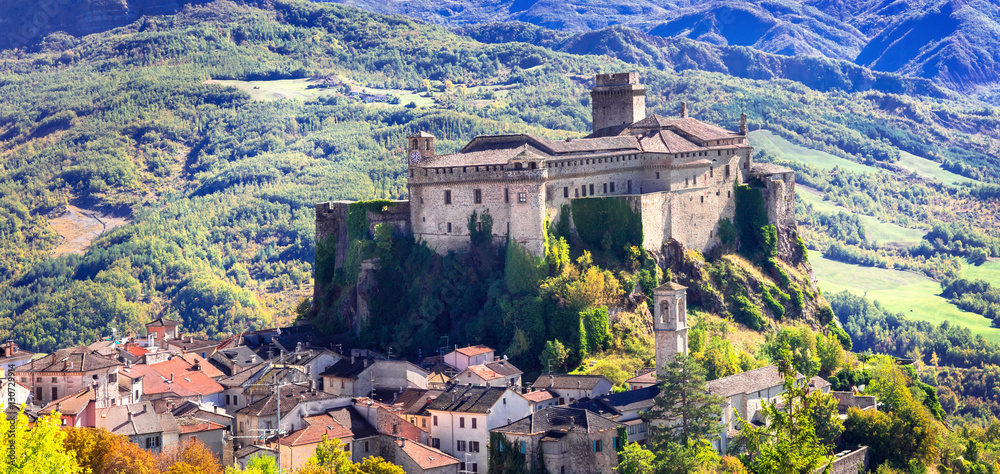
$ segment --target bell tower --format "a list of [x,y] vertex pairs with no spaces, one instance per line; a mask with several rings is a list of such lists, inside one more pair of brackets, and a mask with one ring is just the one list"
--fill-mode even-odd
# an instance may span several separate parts
[[653,324],[655,343],[655,351],[656,367],[658,371],[673,360],[676,354],[688,354],[688,335],[686,303],[686,287],[673,282],[667,282],[653,290],[654,309],[653,314],[654,319]]
[[591,90],[592,106],[593,134],[598,135],[601,130],[628,125],[640,121],[646,117],[645,108],[645,88],[638,80],[638,73],[634,72],[611,74],[599,74],[595,76],[595,87]]

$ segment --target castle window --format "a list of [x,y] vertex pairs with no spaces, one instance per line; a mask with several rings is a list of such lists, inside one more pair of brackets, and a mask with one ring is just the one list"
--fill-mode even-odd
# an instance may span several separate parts
[[581,186],[581,195],[582,197],[586,197],[587,195],[586,185],[582,185],[584,186]]
[[603,183],[603,193],[606,194],[608,193],[608,185],[607,183]]
[[537,168],[537,164],[533,162],[531,163],[529,163],[529,168],[533,170]]
[[462,170],[463,173],[467,172],[467,167],[463,167]]
[[731,197],[731,191],[727,191],[727,198],[730,197]]
[[701,196],[701,203],[704,203],[704,196]]
[[564,187],[564,193],[563,191],[564,197],[565,198],[569,198],[568,187]]
[[594,186],[595,185],[591,184],[589,186],[589,191],[590,195],[594,195]]
[[447,233],[451,233],[452,231],[452,225],[451,223],[447,223]]
[[726,164],[728,165],[725,165],[725,179],[727,179],[728,180],[730,176],[730,165]]
[[685,178],[685,187],[689,186],[689,179],[687,178]]
[[451,190],[445,190],[444,193],[444,204],[451,204],[452,202],[452,197]]
[[448,172],[452,174],[454,173],[454,168],[450,168],[447,170],[449,170]]
[[658,172],[656,172],[656,179],[660,179],[660,173]]
[[474,200],[475,204],[481,204],[482,202],[482,190],[480,189],[474,189]]
[[632,182],[633,181],[629,180],[627,182],[627,192],[628,194],[632,194]]
[[710,167],[710,171],[709,175],[710,177],[714,177],[714,167]]
[[527,202],[526,193],[524,192],[519,192],[518,195],[518,202],[521,203],[525,203]]
[[509,202],[509,188],[505,188],[504,191],[504,200],[505,202]]
[[615,192],[615,184],[616,183],[612,182],[610,184],[610,192],[613,193]]
[[580,193],[579,189],[575,189],[574,192],[575,197],[578,198],[580,197]]

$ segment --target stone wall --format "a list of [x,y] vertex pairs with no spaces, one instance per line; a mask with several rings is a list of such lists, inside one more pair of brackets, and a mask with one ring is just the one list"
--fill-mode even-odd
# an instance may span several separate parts
[[346,223],[347,219],[348,207],[351,201],[335,201],[317,204],[315,209],[316,217],[316,231],[315,240],[317,244],[325,241],[332,236],[336,242],[335,268],[342,268],[346,259],[348,244]]
[[[838,454],[830,469],[829,474],[856,474],[859,472],[868,472],[869,462],[868,447],[863,446],[843,455]],[[825,470],[821,468],[814,472],[821,473]]]

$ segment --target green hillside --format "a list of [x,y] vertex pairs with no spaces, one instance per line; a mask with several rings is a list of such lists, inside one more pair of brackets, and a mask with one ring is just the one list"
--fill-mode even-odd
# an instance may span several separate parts
[[[403,138],[422,129],[438,135],[440,151],[454,150],[476,134],[526,132],[557,138],[587,133],[590,117],[588,92],[593,73],[638,69],[647,88],[649,112],[673,115],[686,100],[697,118],[733,129],[744,111],[755,129],[765,125],[779,135],[857,162],[894,161],[901,150],[932,149],[975,172],[994,179],[985,164],[992,139],[971,132],[1000,122],[1000,113],[940,100],[880,93],[816,92],[794,82],[735,79],[722,74],[691,71],[677,74],[631,65],[604,57],[560,53],[523,43],[485,44],[431,25],[339,6],[288,0],[261,9],[222,2],[188,8],[176,15],[148,16],[124,27],[80,38],[52,33],[33,51],[0,51],[0,245],[0,336],[39,351],[91,340],[112,325],[125,332],[158,315],[181,318],[188,329],[212,336],[263,323],[271,318],[288,318],[313,284],[313,204],[333,199],[405,198]],[[85,254],[51,258],[60,238],[46,221],[62,214],[67,205],[128,218],[132,222],[100,236]],[[369,91],[393,91],[415,103],[365,104],[347,95],[302,84],[334,76]],[[297,91],[290,100],[260,95],[266,91]],[[909,224],[879,215],[886,223]],[[232,87],[205,81],[231,81]]]

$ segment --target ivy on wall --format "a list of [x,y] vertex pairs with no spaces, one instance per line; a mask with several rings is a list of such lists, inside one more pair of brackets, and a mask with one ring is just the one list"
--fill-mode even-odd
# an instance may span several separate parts
[[614,249],[620,251],[628,246],[641,246],[643,239],[643,232],[641,214],[633,210],[631,205],[628,201],[617,198],[588,198],[573,200],[571,204],[572,219],[580,238],[585,244],[594,248],[600,248],[606,251]]

